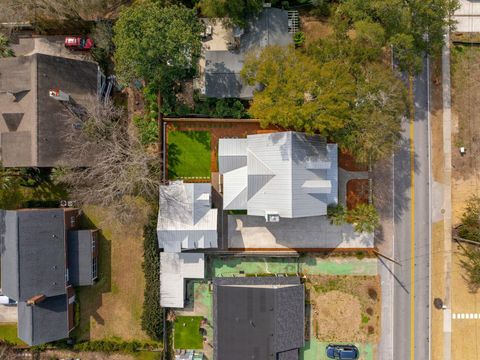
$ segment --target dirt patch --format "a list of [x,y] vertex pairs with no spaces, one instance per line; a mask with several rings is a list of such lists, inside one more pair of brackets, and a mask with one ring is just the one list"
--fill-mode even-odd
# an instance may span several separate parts
[[353,295],[338,291],[331,291],[323,294],[316,294],[311,297],[314,310],[314,314],[317,326],[316,336],[320,339],[330,339],[333,341],[349,341],[354,338],[361,323],[361,308],[360,301]]
[[305,43],[308,45],[318,39],[327,37],[333,33],[333,30],[326,20],[319,19],[315,17],[311,16],[301,16],[300,18],[301,26],[301,30],[305,33],[306,39]]
[[348,153],[340,151],[338,160],[339,162],[339,167],[349,171],[368,171],[368,166],[357,163],[352,155]]
[[[452,191],[455,211],[457,203],[464,203],[467,198],[463,198],[462,190],[468,189],[467,197],[479,193],[480,149],[480,93],[478,89],[478,79],[480,79],[480,49],[476,47],[456,46],[452,48],[452,161],[452,168],[453,186]],[[460,147],[466,147],[466,154],[462,156],[459,151]],[[454,221],[458,220],[458,212],[454,212]]]
[[380,331],[380,286],[378,276],[310,276],[306,282],[307,298],[312,307],[310,321],[314,335],[319,341],[334,342],[377,342]]
[[357,205],[362,204],[368,204],[369,200],[369,179],[352,179],[347,182],[347,208],[350,210],[354,209]]

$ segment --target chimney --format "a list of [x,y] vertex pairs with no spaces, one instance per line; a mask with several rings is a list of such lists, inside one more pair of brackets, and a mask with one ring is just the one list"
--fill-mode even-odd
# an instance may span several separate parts
[[42,294],[41,294],[33,297],[28,300],[27,301],[27,305],[35,305],[41,302],[46,299],[46,296]]
[[68,102],[69,100],[69,95],[61,90],[57,89],[53,89],[49,90],[49,96],[59,101],[64,101]]

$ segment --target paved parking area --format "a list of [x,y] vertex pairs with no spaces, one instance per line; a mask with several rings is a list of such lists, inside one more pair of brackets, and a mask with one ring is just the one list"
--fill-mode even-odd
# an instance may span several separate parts
[[267,223],[263,217],[258,216],[236,215],[228,215],[228,243],[230,249],[244,249],[248,250],[257,249],[269,250],[296,249],[333,249],[337,248],[348,249],[360,249],[373,248],[374,244],[373,234],[361,233],[354,232],[352,226],[348,224],[341,226],[331,225],[327,217],[323,216],[300,218],[293,219],[283,218],[277,223]]

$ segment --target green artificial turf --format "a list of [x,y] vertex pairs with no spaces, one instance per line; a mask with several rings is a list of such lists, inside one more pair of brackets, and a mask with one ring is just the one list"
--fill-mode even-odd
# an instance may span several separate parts
[[174,349],[187,349],[194,350],[203,348],[203,339],[202,335],[200,331],[200,325],[202,318],[201,316],[180,316],[176,318],[174,328]]
[[169,179],[194,178],[199,178],[210,179],[211,169],[211,134],[207,131],[169,131],[167,143],[168,147],[167,151],[168,175]]

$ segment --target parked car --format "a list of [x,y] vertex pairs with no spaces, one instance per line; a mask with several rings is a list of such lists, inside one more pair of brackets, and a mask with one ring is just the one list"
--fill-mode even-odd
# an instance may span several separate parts
[[65,38],[65,42],[64,43],[65,47],[71,50],[90,50],[94,45],[94,44],[93,40],[87,37],[75,36],[70,36]]
[[348,359],[358,359],[359,355],[359,352],[357,347],[353,345],[347,345],[329,344],[326,348],[326,354],[328,358],[333,359],[341,359],[339,360]]

